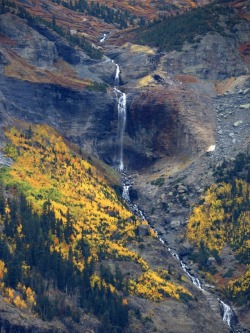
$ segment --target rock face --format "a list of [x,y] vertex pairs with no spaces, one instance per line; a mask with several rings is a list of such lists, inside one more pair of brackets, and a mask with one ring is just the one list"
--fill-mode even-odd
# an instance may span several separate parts
[[[0,110],[3,124],[10,123],[16,118],[32,122],[48,123],[58,129],[64,136],[83,147],[88,151],[95,154],[110,164],[114,164],[118,153],[117,125],[117,103],[116,96],[112,88],[115,74],[115,65],[108,56],[98,61],[91,59],[82,52],[71,48],[64,40],[46,27],[38,24],[31,28],[25,21],[10,15],[2,15],[0,21],[0,33],[5,38],[0,50],[2,60],[0,66],[1,72],[6,74],[0,76],[1,97]],[[208,106],[209,95],[182,89],[179,81],[172,85],[165,81],[164,75],[159,81],[159,75],[152,75],[152,79],[157,83],[153,86],[138,88],[135,83],[155,68],[160,59],[152,49],[128,44],[118,50],[107,53],[121,64],[121,84],[130,82],[122,88],[127,92],[127,123],[124,140],[124,152],[126,167],[132,169],[140,168],[153,162],[163,156],[173,156],[178,155],[193,156],[208,145],[213,143],[213,114]],[[106,83],[112,85],[106,93],[83,88],[78,84],[87,80],[102,84]],[[55,80],[55,74],[58,70],[62,72]],[[133,82],[134,90],[128,87]],[[198,105],[193,109],[189,107],[194,104]],[[203,123],[206,123],[206,128],[202,129]],[[70,86],[72,80],[74,85]]]
[[230,36],[226,38],[217,33],[204,36],[199,43],[194,46],[189,44],[184,47],[184,51],[180,52],[174,51],[166,54],[163,58],[163,68],[169,73],[175,74],[177,72],[195,76],[201,79],[216,80],[223,80],[229,77],[248,74],[250,69],[248,64],[242,58],[238,48],[241,42],[242,44],[247,33],[250,34],[249,25],[242,23],[238,28],[241,33],[238,33],[237,36]]
[[[107,153],[107,145],[104,152],[102,146],[107,144],[109,141],[112,146],[112,139],[114,142],[116,133],[112,130],[113,124],[116,120],[114,112],[115,104],[114,97],[108,94],[85,91],[82,92],[58,86],[47,84],[33,84],[10,78],[4,78],[0,82],[2,98],[1,103],[1,111],[2,119],[9,121],[14,118],[22,119],[32,123],[47,123],[51,125],[62,132],[62,134],[76,143],[87,148],[92,152],[92,147],[97,147],[95,150],[104,155]],[[13,86],[15,86],[15,95],[11,91]]]
[[[56,48],[55,44],[36,31],[24,24],[20,24],[20,19],[14,16],[10,17],[7,15],[2,15],[1,18],[0,30],[0,34],[13,40],[15,44],[13,48],[18,55],[27,60],[29,64],[42,68],[48,68],[53,67],[54,62],[58,56],[57,48]],[[32,37],[28,39],[27,36]]]
[[[215,125],[215,120],[210,106],[208,101],[210,97],[205,95],[201,96],[194,92],[184,90],[179,86],[170,86],[166,84],[139,90],[140,94],[129,95],[128,98],[131,98],[131,103],[128,108],[128,121],[127,130],[128,134],[133,140],[131,143],[132,147],[130,151],[137,149],[137,153],[142,163],[144,163],[142,153],[150,161],[154,161],[164,156],[181,156],[189,157],[194,156],[203,149],[213,143],[213,132]],[[190,105],[195,105],[194,109],[190,109]]]

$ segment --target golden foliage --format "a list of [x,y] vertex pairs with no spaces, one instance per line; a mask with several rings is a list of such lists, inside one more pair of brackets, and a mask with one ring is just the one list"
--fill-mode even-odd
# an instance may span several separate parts
[[[204,203],[194,208],[189,220],[187,231],[187,238],[199,246],[201,241],[202,241],[209,250],[216,249],[219,253],[226,244],[231,245],[237,254],[243,254],[249,250],[250,220],[250,211],[245,209],[250,201],[250,185],[242,180],[236,180],[234,189],[232,184],[228,184],[224,183],[212,185],[207,191],[204,198]],[[239,216],[237,216],[237,212],[241,212]]]
[[7,272],[7,269],[5,268],[5,264],[1,259],[0,262],[0,282],[2,280],[4,276]]
[[[100,245],[105,238],[110,249],[108,252],[113,254],[114,250],[123,252],[123,245],[128,238],[134,238],[136,228],[139,222],[131,223],[130,219],[132,215],[118,199],[115,191],[108,186],[95,167],[70,150],[61,137],[57,133],[47,126],[43,125],[35,125],[30,129],[25,133],[14,128],[5,133],[11,141],[11,146],[18,147],[19,155],[17,161],[14,163],[10,172],[11,177],[8,183],[15,183],[22,189],[35,208],[41,212],[44,201],[50,200],[55,212],[56,218],[61,218],[64,223],[66,222],[66,215],[69,207],[74,222],[74,226],[76,230],[75,241],[80,238],[82,232],[85,236],[86,240],[90,243],[93,253],[98,253]],[[55,248],[66,255],[68,251],[64,244],[57,244],[55,239]],[[121,239],[118,246],[115,238]],[[28,132],[30,130],[32,134]]]
[[149,298],[155,301],[159,301],[164,299],[166,297],[172,297],[178,299],[180,298],[180,293],[184,293],[192,296],[186,289],[181,286],[178,286],[168,281],[161,277],[154,271],[149,270],[142,274],[136,281],[130,280],[130,291],[135,295]]
[[230,294],[231,298],[237,298],[240,296],[245,294],[249,296],[250,286],[250,265],[248,265],[247,269],[244,275],[239,278],[229,282],[227,289]]
[[[91,164],[70,148],[58,133],[48,126],[44,125],[32,125],[32,128],[27,126],[24,131],[13,127],[5,133],[14,148],[18,151],[18,155],[9,172],[4,175],[5,184],[18,186],[32,204],[33,208],[41,213],[45,202],[49,201],[57,219],[61,219],[66,225],[69,211],[74,230],[68,243],[59,240],[55,235],[51,235],[52,244],[50,248],[50,252],[59,251],[65,259],[71,255],[74,263],[80,270],[84,270],[84,259],[82,254],[77,247],[82,238],[89,248],[88,264],[92,260],[97,261],[100,257],[113,258],[120,260],[131,260],[137,262],[145,273],[136,281],[130,281],[130,291],[135,294],[155,300],[161,300],[168,296],[179,299],[179,293],[189,293],[185,289],[166,281],[150,269],[149,264],[135,252],[127,248],[127,242],[136,240],[136,231],[139,224],[145,223],[136,218],[132,214],[118,198],[116,192],[110,187],[105,179],[95,166]],[[20,291],[30,308],[35,304],[35,296],[31,289],[23,287]],[[91,281],[92,287],[95,285],[109,287],[111,291],[115,293],[115,287],[105,282],[97,274],[93,274]],[[24,307],[21,296],[14,301],[17,306]],[[23,264],[22,269],[24,273],[30,269]],[[150,230],[151,236],[155,237],[153,230]],[[20,227],[19,234],[23,232]]]
[[20,283],[19,282],[15,291],[13,288],[7,287],[4,286],[4,283],[1,283],[0,287],[0,291],[4,298],[4,302],[10,304],[12,304],[21,309],[28,309],[30,312],[36,304],[35,295],[34,291],[29,287],[26,288],[25,286]]

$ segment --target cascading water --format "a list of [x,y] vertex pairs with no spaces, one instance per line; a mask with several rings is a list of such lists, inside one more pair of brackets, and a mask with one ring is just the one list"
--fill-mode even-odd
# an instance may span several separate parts
[[129,190],[131,185],[124,185],[123,187],[122,196],[126,201],[126,202],[130,203],[130,199]]
[[126,94],[120,91],[117,87],[119,86],[120,80],[120,68],[118,64],[115,64],[116,68],[115,79],[114,86],[114,90],[116,94],[118,113],[118,130],[119,150],[119,164],[118,168],[121,173],[124,169],[123,154],[123,142],[126,123],[126,108],[127,98]]
[[235,315],[230,307],[231,306],[229,306],[220,299],[218,297],[218,301],[220,306],[222,310],[223,320],[224,321],[227,323],[229,327],[232,327],[233,322],[232,322],[235,316]]
[[102,44],[105,40],[107,36],[107,34],[104,34],[102,38],[101,37],[100,41]]
[[114,88],[114,89],[116,93],[118,104],[118,138],[120,146],[119,149],[119,171],[123,171],[124,170],[123,155],[123,141],[126,123],[126,94],[121,92],[121,91],[116,88]]
[[119,86],[120,76],[120,69],[119,65],[115,63],[116,68],[115,79],[115,87]]
[[[218,301],[220,308],[223,321],[226,322],[232,331],[234,333],[242,332],[239,326],[235,327],[236,321],[236,316],[230,306],[225,303],[218,297]],[[128,204],[131,210],[135,214],[136,214],[143,219],[146,219],[142,211],[138,207],[137,205],[132,203],[130,199],[129,192],[131,185],[130,179],[123,173],[124,178],[123,187],[123,191],[122,195]],[[168,250],[171,254],[174,257],[178,260],[183,270],[188,276],[194,285],[201,290],[205,294],[209,294],[203,287],[202,283],[198,278],[193,276],[190,272],[190,268],[181,260],[179,256],[174,250],[167,246]],[[157,236],[158,240],[164,245],[168,245],[158,234],[157,230],[152,226],[151,227]]]
[[[119,65],[115,63],[116,69],[114,87],[114,92],[115,90],[118,106],[118,136],[120,145],[119,160],[119,170],[121,173],[124,169],[123,154],[123,138],[125,130],[126,122],[126,94],[122,92],[118,89],[120,78],[120,69]],[[132,203],[130,199],[129,190],[131,186],[130,180],[128,178],[125,174],[123,174],[124,178],[123,187],[123,191],[122,195],[130,207],[133,212],[143,219],[146,219],[142,211],[138,207],[137,205]],[[221,310],[223,319],[232,330],[232,332],[239,332],[239,330],[234,330],[235,319],[236,317],[232,309],[228,305],[218,298],[218,302]],[[176,252],[172,249],[168,247],[168,250],[171,254],[174,257],[178,260],[183,270],[188,276],[194,285],[198,288],[203,292],[209,294],[203,287],[201,282],[198,278],[193,276],[190,272],[190,268],[182,261]],[[159,240],[162,244],[167,245],[163,239],[158,236],[158,232],[155,228],[151,226],[157,236]],[[113,64],[115,62],[112,60]]]

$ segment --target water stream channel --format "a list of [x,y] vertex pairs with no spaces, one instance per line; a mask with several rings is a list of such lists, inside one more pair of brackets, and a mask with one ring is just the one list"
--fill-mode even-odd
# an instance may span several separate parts
[[[133,213],[145,220],[147,220],[143,213],[136,204],[132,203],[130,197],[130,187],[132,186],[130,178],[124,172],[123,149],[123,139],[125,130],[126,122],[126,100],[127,102],[126,94],[122,92],[118,89],[120,82],[120,69],[119,65],[112,60],[116,67],[115,77],[114,82],[114,91],[116,95],[118,115],[118,141],[119,146],[118,167],[118,171],[122,174],[123,178],[123,191],[122,195],[125,200]],[[185,264],[179,256],[174,250],[170,248],[164,239],[159,236],[157,231],[154,226],[150,225],[156,234],[159,240],[168,250],[174,258],[179,261],[181,267],[185,273],[196,287],[207,296],[212,294],[204,288],[203,284],[199,278],[194,276],[190,273],[191,269],[186,263]],[[220,313],[224,322],[226,322],[230,329],[232,333],[236,333],[243,332],[238,324],[237,318],[231,307],[220,299],[218,296],[217,299],[219,305]]]

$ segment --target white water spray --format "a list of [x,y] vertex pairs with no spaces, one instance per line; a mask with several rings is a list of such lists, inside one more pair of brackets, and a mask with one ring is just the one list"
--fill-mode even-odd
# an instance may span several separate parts
[[115,79],[115,87],[119,86],[120,76],[120,68],[118,64],[115,64],[116,68]]
[[124,185],[123,188],[122,196],[126,201],[126,202],[130,203],[130,199],[129,190],[131,185]]
[[221,307],[222,311],[223,321],[224,321],[229,325],[227,326],[232,327],[232,321],[234,317],[234,314],[231,308],[225,303],[220,299],[218,297],[218,301]]

